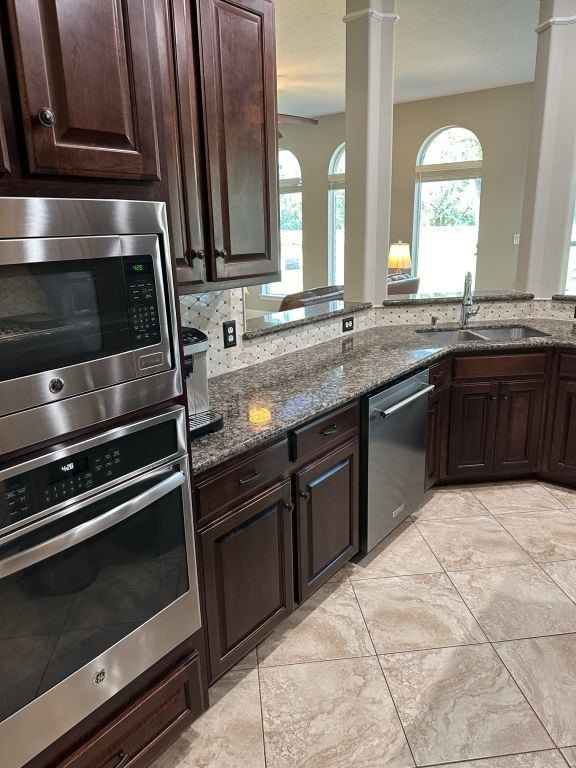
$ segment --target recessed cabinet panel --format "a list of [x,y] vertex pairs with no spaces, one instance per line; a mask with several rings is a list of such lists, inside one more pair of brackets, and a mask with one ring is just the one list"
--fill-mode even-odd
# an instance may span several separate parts
[[549,469],[551,473],[559,475],[569,480],[576,481],[576,382],[570,381],[560,381],[557,386],[555,411],[550,449]]
[[31,172],[127,179],[158,179],[160,174],[157,128],[153,97],[153,70],[158,65],[153,31],[154,7],[150,0],[10,0],[13,39],[18,68],[18,81]]
[[492,471],[493,466],[499,387],[499,383],[479,383],[477,384],[457,384],[452,386],[449,450],[449,473],[451,477],[485,475]]
[[215,280],[277,274],[279,264],[277,187],[275,74],[273,6],[268,0],[198,0],[205,113],[205,131],[208,153],[208,181],[210,192],[214,250],[211,256],[212,275]]
[[211,679],[216,679],[262,639],[294,608],[293,588],[292,506],[290,499],[290,482],[285,481],[240,507],[200,534],[201,548],[204,576]]
[[358,441],[355,440],[316,462],[297,474],[298,510],[298,541],[299,579],[298,592],[299,600],[305,599],[332,575],[358,551],[358,509]]
[[2,175],[10,172],[10,167],[6,139],[6,135],[4,125],[4,116],[2,111],[2,107],[0,104],[0,175]]
[[498,429],[495,459],[495,470],[502,473],[519,472],[530,474],[536,470],[537,463],[544,388],[544,381],[502,382],[500,390],[500,405],[498,417]]

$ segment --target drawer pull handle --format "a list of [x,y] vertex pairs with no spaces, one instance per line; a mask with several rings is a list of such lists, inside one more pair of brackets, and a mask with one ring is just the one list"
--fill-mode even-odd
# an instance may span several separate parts
[[128,764],[130,760],[130,755],[125,753],[122,751],[119,756],[119,762],[113,767],[116,768],[125,768]]
[[308,492],[301,492],[303,491],[300,492],[300,496],[304,501],[308,502],[310,499],[310,493]]
[[239,480],[239,485],[244,486],[249,484],[255,481],[259,478],[261,473],[255,469],[251,474]]
[[340,427],[337,425],[333,425],[329,427],[328,427],[321,431],[322,436],[329,436],[334,434],[339,431]]

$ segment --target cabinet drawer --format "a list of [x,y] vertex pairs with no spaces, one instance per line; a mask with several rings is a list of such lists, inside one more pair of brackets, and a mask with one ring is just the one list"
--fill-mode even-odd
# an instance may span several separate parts
[[290,438],[291,442],[291,460],[295,461],[318,453],[341,442],[346,439],[358,429],[358,404],[354,403],[291,432]]
[[199,656],[196,654],[174,670],[148,693],[136,701],[127,711],[112,722],[68,758],[58,764],[58,768],[113,768],[118,765],[128,768],[148,765],[183,731],[185,727],[196,719],[204,710]]
[[282,477],[288,467],[288,442],[286,439],[257,453],[248,459],[230,468],[209,477],[206,481],[202,480],[197,484],[197,493],[199,502],[198,519],[203,521],[212,517],[247,498],[256,494],[274,481]]
[[572,354],[560,354],[558,357],[558,375],[571,378],[576,378],[576,355]]
[[457,357],[454,362],[454,379],[487,379],[508,377],[545,375],[546,367],[546,353],[536,353],[534,354],[508,354],[489,356],[465,356]]
[[443,389],[449,381],[450,365],[450,361],[447,359],[430,367],[429,376],[429,383],[435,386],[437,392]]

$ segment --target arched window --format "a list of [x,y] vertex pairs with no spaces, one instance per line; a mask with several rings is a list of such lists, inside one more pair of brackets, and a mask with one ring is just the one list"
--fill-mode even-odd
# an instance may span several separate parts
[[329,283],[333,285],[344,285],[344,248],[345,226],[345,144],[341,144],[333,155],[329,166],[328,235],[328,275]]
[[417,156],[413,242],[413,273],[420,278],[419,292],[424,293],[436,293],[462,291],[465,273],[469,271],[475,276],[479,225],[481,184],[483,154],[480,142],[475,134],[463,127],[451,126],[435,132],[423,144]]
[[286,149],[280,149],[278,154],[279,168],[279,192],[281,271],[282,277],[281,281],[263,286],[262,293],[266,295],[281,296],[302,291],[303,287],[302,197],[302,177],[300,164],[294,153]]

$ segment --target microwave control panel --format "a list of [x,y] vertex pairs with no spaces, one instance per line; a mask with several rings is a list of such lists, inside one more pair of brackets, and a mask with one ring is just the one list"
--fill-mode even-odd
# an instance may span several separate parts
[[127,293],[130,330],[134,348],[140,348],[159,343],[161,339],[161,332],[159,319],[157,295],[153,265],[151,255],[141,257],[124,257],[126,289]]
[[81,452],[72,453],[57,461],[53,461],[37,468],[0,481],[0,529],[31,517],[43,511],[59,505],[133,472],[169,457],[177,452],[176,425],[174,421],[167,421]]

